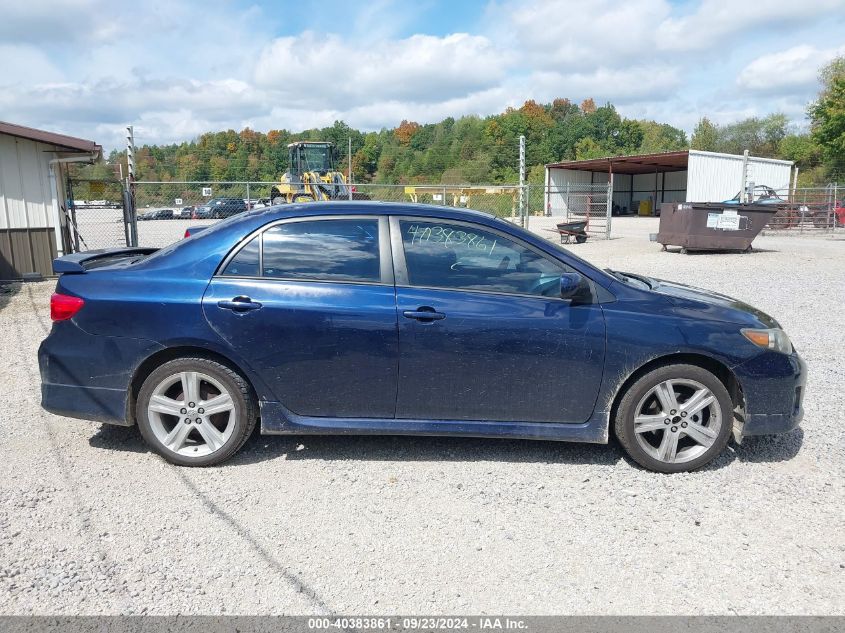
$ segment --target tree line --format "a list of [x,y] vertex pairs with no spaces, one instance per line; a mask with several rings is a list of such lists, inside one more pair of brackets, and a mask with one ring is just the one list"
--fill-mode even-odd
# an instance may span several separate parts
[[[332,141],[336,148],[336,167],[346,173],[348,161],[348,143],[351,138],[353,182],[396,184],[433,183],[458,184],[486,184],[515,183],[518,179],[518,137],[525,134],[529,182],[543,182],[543,165],[557,161],[689,149],[741,154],[747,148],[752,155],[793,160],[798,164],[801,184],[818,184],[845,177],[845,58],[838,58],[821,70],[821,90],[816,101],[808,105],[809,130],[793,129],[784,113],[775,113],[718,126],[705,116],[698,122],[690,139],[683,130],[666,123],[622,117],[611,103],[599,106],[590,98],[578,104],[562,97],[544,105],[529,99],[523,105],[492,116],[448,117],[437,123],[422,124],[404,120],[396,128],[364,133],[339,120],[329,127],[293,132],[282,129],[264,133],[250,129],[208,132],[195,139],[172,145],[144,145],[135,152],[139,180],[182,181],[275,181],[288,167],[287,143],[298,140]],[[125,162],[125,152],[113,151],[104,163],[79,170],[87,177],[111,175],[119,162]]]

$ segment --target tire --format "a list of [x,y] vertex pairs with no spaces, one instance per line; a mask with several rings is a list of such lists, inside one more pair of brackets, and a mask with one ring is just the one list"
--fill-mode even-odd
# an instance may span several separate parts
[[279,205],[284,204],[286,203],[286,199],[280,195],[277,195],[271,199],[271,206],[275,206]]
[[576,243],[580,244],[585,243],[588,239],[586,235],[577,235],[576,238]]
[[[627,388],[618,405],[614,425],[616,436],[628,455],[646,469],[663,473],[687,472],[700,468],[720,455],[730,439],[733,423],[733,408],[730,396],[723,383],[712,373],[698,366],[683,364],[672,364],[659,367],[644,375]],[[668,395],[668,384],[672,385],[673,397]],[[696,409],[702,403],[706,403],[702,408]]]
[[[208,466],[221,463],[238,451],[253,431],[258,415],[256,400],[249,385],[242,376],[223,365],[210,359],[193,357],[173,360],[165,363],[153,371],[145,380],[137,398],[136,417],[141,434],[152,449],[170,463],[185,466]],[[221,410],[211,413],[204,410],[209,404]],[[188,393],[197,402],[185,397],[185,383],[189,384]]]

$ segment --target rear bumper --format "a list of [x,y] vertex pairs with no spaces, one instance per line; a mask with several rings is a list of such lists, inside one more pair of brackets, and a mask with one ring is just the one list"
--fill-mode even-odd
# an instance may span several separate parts
[[131,423],[128,419],[126,406],[127,390],[42,383],[41,390],[41,407],[52,413],[61,416],[91,420],[126,426],[130,427]]
[[130,382],[135,370],[143,360],[162,347],[152,341],[125,337],[91,335],[75,325],[72,320],[55,323],[50,333],[39,348],[38,356],[41,379],[42,407],[49,412],[68,417],[87,419],[121,425],[130,425],[134,422],[126,409]]
[[807,365],[797,353],[787,355],[774,352],[768,352],[733,369],[742,386],[745,399],[745,418],[741,431],[741,436],[769,435],[789,432],[797,427],[803,419],[803,405],[807,376]]

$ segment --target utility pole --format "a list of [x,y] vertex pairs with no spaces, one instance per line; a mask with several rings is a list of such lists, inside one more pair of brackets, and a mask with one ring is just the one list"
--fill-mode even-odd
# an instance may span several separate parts
[[135,155],[134,132],[132,125],[126,127],[127,151],[127,163],[128,173],[124,190],[124,218],[127,246],[138,246],[138,239],[135,208]]
[[133,126],[129,125],[126,129],[127,149],[127,156],[128,178],[134,182],[135,176],[135,166],[134,155],[135,151]]
[[527,223],[526,210],[525,172],[525,136],[520,134],[519,141],[519,209],[521,226],[525,228]]

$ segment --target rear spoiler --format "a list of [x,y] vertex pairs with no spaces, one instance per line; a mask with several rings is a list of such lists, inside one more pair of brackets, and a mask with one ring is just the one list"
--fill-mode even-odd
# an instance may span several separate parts
[[53,269],[56,274],[77,274],[86,272],[85,265],[101,259],[123,258],[127,257],[149,255],[159,250],[158,248],[142,247],[135,247],[133,248],[101,249],[76,253],[57,258],[53,260]]

